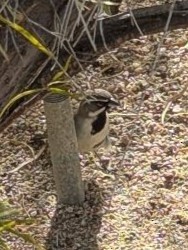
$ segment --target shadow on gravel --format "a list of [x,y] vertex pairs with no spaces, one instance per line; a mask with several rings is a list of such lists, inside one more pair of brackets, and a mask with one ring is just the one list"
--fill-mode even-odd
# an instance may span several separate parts
[[86,193],[86,199],[83,206],[73,206],[57,205],[56,210],[51,222],[51,227],[47,237],[46,244],[46,249],[51,250],[98,250],[99,248],[97,242],[97,235],[99,232],[101,225],[101,220],[103,213],[102,211],[103,203],[102,199],[104,190],[100,190],[102,189],[93,181],[87,183],[88,187]]

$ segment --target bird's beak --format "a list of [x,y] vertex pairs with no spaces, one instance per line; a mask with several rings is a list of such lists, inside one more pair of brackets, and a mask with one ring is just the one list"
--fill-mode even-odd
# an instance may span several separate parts
[[120,103],[116,100],[112,98],[109,100],[108,106],[111,107],[121,106],[120,105]]

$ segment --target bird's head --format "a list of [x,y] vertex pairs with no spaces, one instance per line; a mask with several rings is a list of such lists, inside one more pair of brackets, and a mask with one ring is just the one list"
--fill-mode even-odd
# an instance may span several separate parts
[[104,111],[108,111],[111,107],[118,106],[119,106],[119,102],[113,98],[113,96],[107,91],[103,89],[96,89],[94,90],[90,90],[86,92],[86,94],[85,98],[81,103],[80,107],[80,111],[83,111],[86,115],[90,117],[94,117],[98,115]]

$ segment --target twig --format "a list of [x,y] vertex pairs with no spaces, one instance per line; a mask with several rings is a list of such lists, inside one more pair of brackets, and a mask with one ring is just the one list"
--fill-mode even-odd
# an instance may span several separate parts
[[108,52],[109,50],[109,49],[106,43],[106,41],[103,30],[103,20],[100,20],[99,23],[99,28],[101,37],[103,42],[104,47]]
[[46,144],[42,146],[42,147],[37,154],[32,157],[34,158],[31,158],[28,160],[18,165],[18,167],[17,167],[12,170],[8,172],[9,173],[7,174],[16,172],[18,171],[23,167],[33,162],[34,161],[36,161],[42,154],[46,148]]
[[157,52],[152,68],[151,73],[152,75],[156,67],[160,57],[160,51],[165,39],[168,31],[170,22],[171,20],[175,5],[176,1],[177,0],[174,0],[172,3],[170,8],[168,17],[167,22],[164,29],[164,33],[161,40],[158,45]]
[[187,89],[188,87],[188,82],[187,82],[183,89],[178,93],[171,98],[166,105],[163,111],[161,117],[161,121],[163,125],[164,123],[164,121],[166,114],[172,103],[181,97]]
[[129,9],[130,15],[132,19],[133,23],[133,25],[134,23],[139,32],[141,36],[144,36],[144,34],[138,24],[132,10],[131,9],[130,7]]

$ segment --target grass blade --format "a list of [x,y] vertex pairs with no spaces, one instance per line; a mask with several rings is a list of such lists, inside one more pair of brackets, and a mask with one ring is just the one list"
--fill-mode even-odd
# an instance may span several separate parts
[[54,57],[52,52],[45,47],[38,39],[27,30],[20,25],[16,23],[12,22],[9,20],[5,18],[0,14],[0,21],[7,25],[16,31],[29,41],[32,45],[50,57]]
[[28,95],[35,94],[40,92],[44,89],[34,89],[32,90],[28,90],[17,95],[10,100],[7,104],[0,112],[0,118],[2,118],[2,117],[7,110],[18,100],[23,97],[27,96]]
[[44,249],[31,235],[26,233],[23,233],[15,229],[10,229],[6,230],[13,234],[23,239],[27,242],[33,244],[35,246],[36,250],[44,250]]

